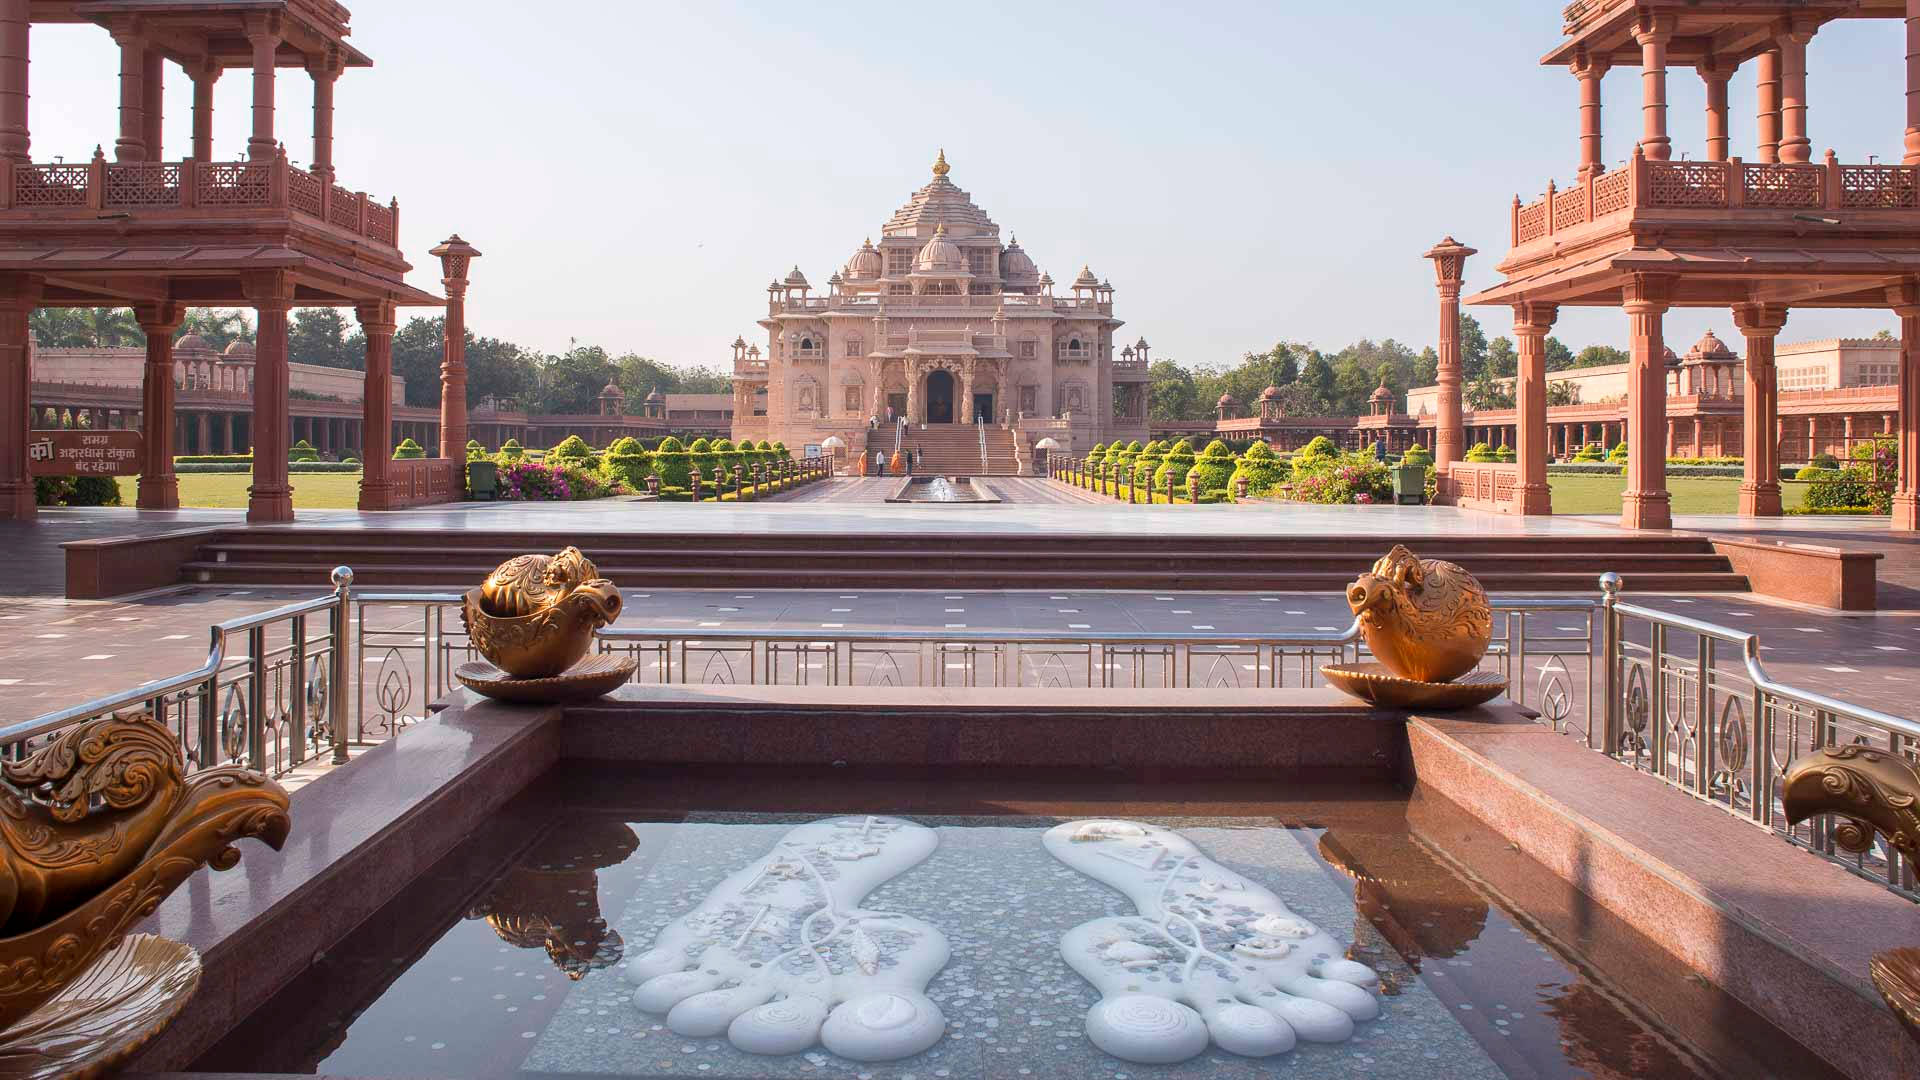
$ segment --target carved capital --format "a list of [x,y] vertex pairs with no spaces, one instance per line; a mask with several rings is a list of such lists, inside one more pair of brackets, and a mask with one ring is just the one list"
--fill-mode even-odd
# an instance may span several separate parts
[[1735,327],[1749,340],[1775,337],[1783,328],[1788,318],[1788,310],[1784,305],[1757,303],[1735,305],[1732,310]]
[[1635,274],[1622,289],[1623,309],[1630,315],[1661,315],[1670,309],[1674,280],[1670,275]]
[[385,300],[356,304],[355,313],[366,337],[391,337],[397,327],[396,306],[392,301]]
[[1524,301],[1514,304],[1514,331],[1517,336],[1543,337],[1550,332],[1557,319],[1559,308],[1558,304],[1539,301]]
[[1650,44],[1665,44],[1671,40],[1675,27],[1675,17],[1668,15],[1655,15],[1644,11],[1637,16],[1632,32],[1635,41],[1644,47]]
[[157,333],[171,335],[180,325],[184,317],[184,305],[175,301],[163,301],[135,305],[133,309],[137,323],[146,334],[151,336]]

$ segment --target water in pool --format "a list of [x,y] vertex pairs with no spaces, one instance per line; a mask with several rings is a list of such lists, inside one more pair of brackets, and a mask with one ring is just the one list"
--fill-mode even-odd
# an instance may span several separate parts
[[1536,922],[1408,827],[1402,795],[1203,808],[1234,813],[1190,814],[1160,786],[1156,804],[1056,799],[993,813],[867,813],[871,797],[842,791],[857,813],[725,809],[670,813],[584,804],[552,782],[516,802],[199,1063],[200,1070],[299,1071],[358,1076],[1023,1077],[1511,1077],[1823,1076],[1819,1063],[1781,1037],[1754,1060],[1709,1060],[1725,1047],[1668,1030]]

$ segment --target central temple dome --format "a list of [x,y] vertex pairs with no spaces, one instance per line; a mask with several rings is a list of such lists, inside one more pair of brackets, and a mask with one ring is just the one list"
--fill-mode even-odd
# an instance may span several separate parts
[[942,224],[936,227],[934,236],[920,251],[915,261],[914,268],[916,272],[951,273],[964,273],[967,269],[967,260],[958,246],[946,238],[946,226]]

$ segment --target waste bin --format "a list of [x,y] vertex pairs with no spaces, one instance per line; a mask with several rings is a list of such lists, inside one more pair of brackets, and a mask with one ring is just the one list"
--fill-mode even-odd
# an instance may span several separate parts
[[467,462],[469,499],[490,501],[496,499],[498,484],[498,464],[493,461],[482,460]]
[[1418,505],[1424,503],[1425,473],[1427,468],[1423,465],[1402,465],[1392,469],[1395,501],[1399,505]]

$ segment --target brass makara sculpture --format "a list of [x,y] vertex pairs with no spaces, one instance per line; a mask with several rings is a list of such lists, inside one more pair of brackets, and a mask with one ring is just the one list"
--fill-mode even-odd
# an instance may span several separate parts
[[[122,943],[130,929],[204,864],[223,870],[238,864],[237,839],[252,837],[278,850],[290,830],[287,793],[263,774],[228,765],[184,776],[180,744],[164,724],[143,715],[92,719],[62,731],[24,760],[0,764],[0,939],[0,1030],[0,1053],[7,1075],[30,1075],[40,1068],[82,1073],[105,1068],[113,1054],[126,1055],[167,1021],[181,1002],[151,1001],[133,1009],[143,977],[187,990],[197,979],[197,962],[182,945],[168,970],[139,958],[165,953],[147,935],[125,943],[129,950],[105,980],[119,985],[89,989],[84,1000],[53,999],[82,976],[99,983],[89,969]],[[148,1030],[126,1031],[126,1024],[108,1024],[111,1037],[92,1035],[89,1046],[62,1045],[100,1027],[100,1010],[129,1009],[128,1025],[161,1014]]]
[[471,642],[489,662],[512,677],[524,679],[548,678],[562,674],[586,656],[593,643],[594,632],[617,619],[623,602],[618,591],[576,547],[568,547],[555,556],[521,555],[498,566],[479,588],[467,591],[461,611]]
[[1491,640],[1492,611],[1485,592],[1473,575],[1454,563],[1419,559],[1404,546],[1398,545],[1347,588],[1347,598],[1373,655],[1397,677],[1421,682],[1446,683],[1473,671],[1485,655]]
[[[1920,773],[1905,757],[1863,745],[1849,745],[1817,749],[1794,760],[1785,771],[1781,802],[1788,823],[1795,826],[1818,814],[1834,813],[1843,819],[1834,829],[1834,842],[1848,852],[1865,853],[1870,849],[1876,832],[1905,857],[1914,859],[1920,844]],[[1915,1039],[1920,1041],[1920,948],[1901,947],[1874,954],[1870,962],[1869,976],[1887,1004]]]

